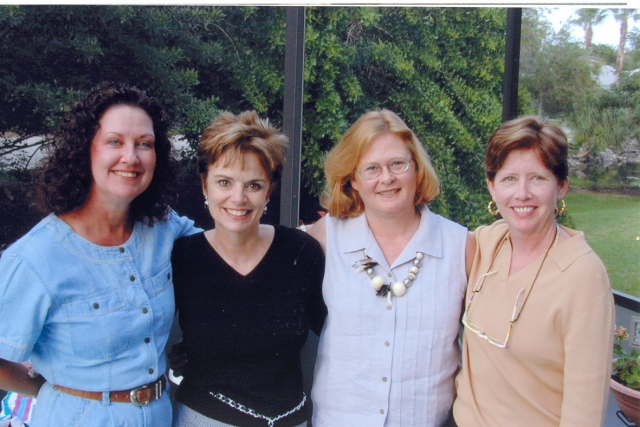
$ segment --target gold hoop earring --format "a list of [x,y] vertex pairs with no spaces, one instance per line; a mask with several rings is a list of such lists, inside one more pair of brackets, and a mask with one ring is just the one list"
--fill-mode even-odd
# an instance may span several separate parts
[[[487,207],[490,214],[495,216],[499,215],[500,212],[499,211],[497,208],[497,206],[493,200],[491,200],[488,205]],[[491,206],[494,205],[495,207],[495,209]]]
[[558,201],[562,204],[561,208],[555,207],[555,213],[559,215],[563,215],[566,211],[566,202],[563,200],[565,199],[560,199],[560,201]]

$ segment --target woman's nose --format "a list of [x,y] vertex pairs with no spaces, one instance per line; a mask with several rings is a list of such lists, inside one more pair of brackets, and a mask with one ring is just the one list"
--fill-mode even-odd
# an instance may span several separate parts
[[518,185],[516,196],[520,199],[528,199],[530,196],[530,189],[529,187],[530,183],[526,180],[522,180]]
[[395,180],[395,176],[390,170],[390,169],[388,165],[381,165],[380,180],[381,182],[385,183],[389,183],[394,181]]
[[235,185],[232,190],[232,192],[231,196],[233,201],[236,202],[241,202],[245,200],[246,196],[245,187],[242,185]]
[[123,152],[122,159],[124,163],[132,165],[136,164],[140,161],[137,155],[136,149],[134,144],[125,144],[123,148]]

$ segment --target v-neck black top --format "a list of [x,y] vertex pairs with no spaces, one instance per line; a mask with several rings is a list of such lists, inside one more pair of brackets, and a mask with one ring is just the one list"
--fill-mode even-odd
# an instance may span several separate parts
[[[224,261],[207,241],[203,232],[179,239],[174,246],[172,257],[176,304],[188,359],[183,374],[183,380],[176,394],[177,401],[204,415],[222,422],[242,427],[266,426],[268,421],[248,415],[212,396],[219,393],[256,412],[272,418],[290,411],[303,400],[303,388],[300,352],[305,343],[309,328],[320,334],[326,314],[326,308],[322,296],[322,282],[324,271],[324,255],[317,241],[301,231],[276,225],[273,243],[255,269],[245,276],[241,275]],[[305,421],[309,415],[311,403],[307,396],[307,405],[275,423],[277,427],[295,426]]]

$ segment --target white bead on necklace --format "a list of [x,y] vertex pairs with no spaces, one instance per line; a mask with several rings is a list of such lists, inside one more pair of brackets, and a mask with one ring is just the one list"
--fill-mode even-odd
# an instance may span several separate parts
[[365,254],[365,258],[353,264],[353,267],[356,268],[356,272],[359,273],[365,271],[371,280],[371,285],[376,291],[376,295],[381,296],[387,296],[388,303],[391,305],[391,295],[399,297],[404,295],[415,279],[419,271],[421,261],[424,257],[423,252],[417,252],[413,261],[413,265],[407,274],[407,277],[401,282],[396,282],[392,284],[385,284],[385,281],[383,277],[375,274],[374,266],[379,264],[374,260]]

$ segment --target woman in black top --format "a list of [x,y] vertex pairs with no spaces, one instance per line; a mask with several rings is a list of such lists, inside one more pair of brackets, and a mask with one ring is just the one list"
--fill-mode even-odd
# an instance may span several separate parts
[[215,222],[215,228],[177,241],[172,256],[177,305],[187,359],[182,382],[177,391],[174,426],[239,426],[243,427],[262,426],[290,427],[306,425],[312,404],[303,392],[300,353],[310,328],[320,333],[326,313],[321,291],[324,263],[322,250],[316,241],[301,231],[259,223],[275,184],[281,177],[287,140],[285,136],[252,111],[235,116],[229,113],[219,115],[202,135],[198,158],[206,205]]

